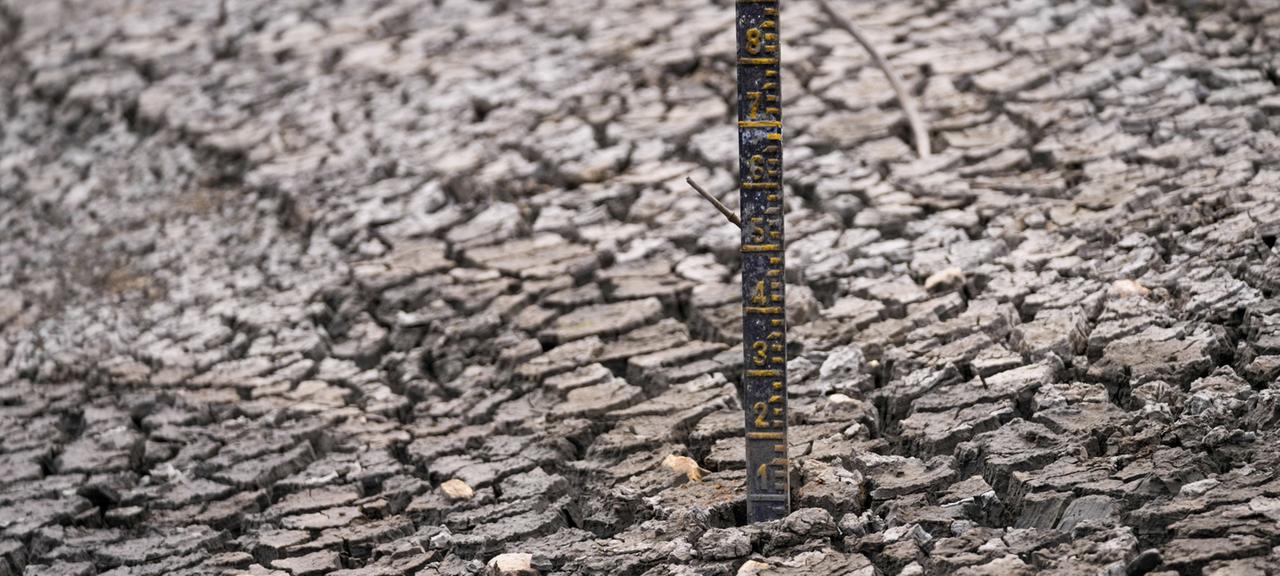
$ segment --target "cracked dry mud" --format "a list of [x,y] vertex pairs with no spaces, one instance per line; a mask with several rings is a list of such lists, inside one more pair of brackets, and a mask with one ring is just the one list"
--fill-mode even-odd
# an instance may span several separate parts
[[686,174],[719,192],[734,189],[732,3],[615,1],[0,0],[0,575],[272,575],[651,574],[1275,574],[1280,563],[1280,136],[1280,6],[1270,1],[951,0],[841,2],[901,72],[931,123],[935,157],[917,161],[890,88],[859,48],[803,0],[786,2],[785,30],[794,513],[783,521],[744,527],[742,417],[733,388],[740,369],[736,231],[683,185]]

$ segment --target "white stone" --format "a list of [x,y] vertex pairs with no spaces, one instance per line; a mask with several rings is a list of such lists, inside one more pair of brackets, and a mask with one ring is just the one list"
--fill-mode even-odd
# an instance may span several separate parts
[[532,554],[526,553],[505,553],[494,557],[487,563],[488,573],[492,576],[535,576],[540,573],[532,565]]

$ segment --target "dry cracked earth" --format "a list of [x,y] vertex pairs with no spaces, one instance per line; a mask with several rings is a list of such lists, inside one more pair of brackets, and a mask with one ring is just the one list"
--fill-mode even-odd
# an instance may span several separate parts
[[[781,522],[745,525],[736,231],[683,185],[689,174],[736,206],[732,3],[699,1],[0,0],[0,575],[442,576],[499,573],[646,575],[1277,574],[1280,560],[1280,4],[1267,0],[960,0],[840,2],[901,72],[931,124],[935,156],[920,161],[888,84],[863,51],[804,0],[784,4],[793,513]],[[693,458],[703,475],[663,464],[673,455]]]

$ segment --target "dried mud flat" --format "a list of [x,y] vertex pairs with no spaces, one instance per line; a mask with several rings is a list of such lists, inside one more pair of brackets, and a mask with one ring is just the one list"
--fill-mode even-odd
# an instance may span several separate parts
[[[534,570],[544,574],[1274,574],[1280,565],[1280,174],[1279,5],[1260,1],[884,1],[843,3],[903,74],[932,124],[935,157],[917,161],[889,87],[852,40],[828,26],[812,2],[788,1],[784,12],[795,513],[781,522],[745,527],[738,373],[737,231],[682,185],[686,173],[722,192],[734,188],[732,3],[692,1],[90,1],[0,0],[0,575],[451,575]],[[698,482],[662,464],[669,455],[689,456],[707,471]]]

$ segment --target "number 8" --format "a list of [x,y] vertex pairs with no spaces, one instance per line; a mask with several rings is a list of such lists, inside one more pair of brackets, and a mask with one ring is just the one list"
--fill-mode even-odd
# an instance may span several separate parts
[[759,54],[761,49],[761,31],[757,28],[751,28],[746,31],[746,51],[751,54]]

